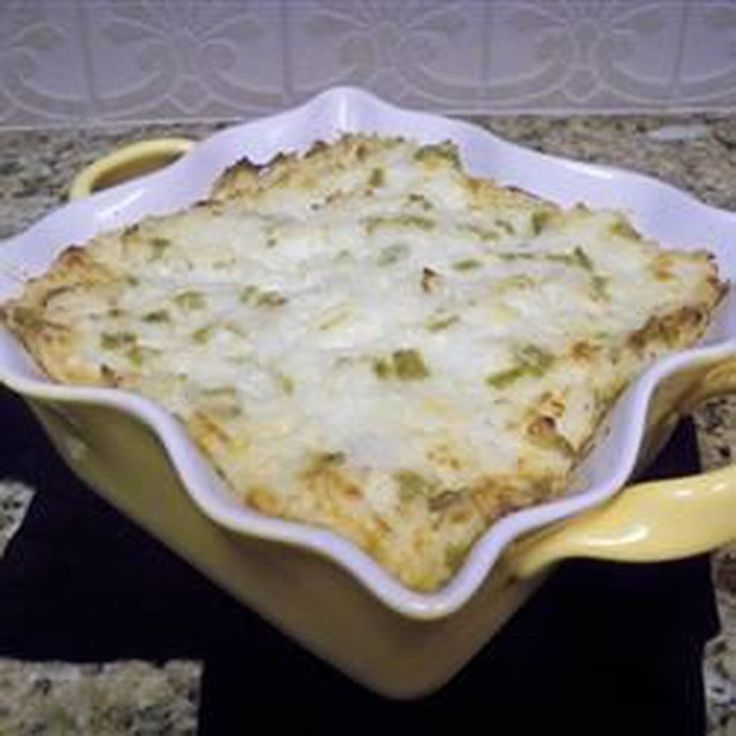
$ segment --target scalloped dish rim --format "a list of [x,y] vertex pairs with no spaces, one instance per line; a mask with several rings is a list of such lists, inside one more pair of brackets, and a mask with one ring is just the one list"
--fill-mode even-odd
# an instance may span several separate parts
[[[313,141],[343,132],[394,133],[427,142],[449,139],[457,142],[468,170],[499,179],[566,206],[576,202],[575,191],[584,192],[588,205],[625,209],[645,232],[675,248],[696,242],[689,233],[708,232],[723,278],[736,277],[736,256],[728,250],[728,238],[736,242],[736,214],[706,205],[683,191],[640,174],[548,156],[505,141],[470,123],[397,107],[356,88],[333,88],[286,112],[231,126],[207,138],[165,169],[58,208],[24,232],[2,243],[0,262],[0,300],[4,300],[19,289],[19,281],[42,272],[58,252],[73,243],[85,242],[96,232],[128,224],[147,214],[171,212],[202,198],[219,173],[245,156],[262,163],[283,150],[303,150]],[[238,533],[302,547],[329,558],[350,572],[364,587],[394,611],[413,618],[434,619],[457,611],[473,596],[507,546],[521,536],[600,504],[624,487],[635,466],[645,432],[651,396],[665,377],[701,362],[710,363],[736,356],[736,319],[728,305],[735,300],[732,286],[703,345],[657,360],[619,399],[606,423],[609,435],[585,462],[595,470],[606,463],[610,470],[589,485],[565,497],[504,516],[481,536],[456,575],[443,588],[426,594],[406,587],[356,545],[335,533],[306,524],[265,516],[244,506],[217,476],[176,419],[153,401],[118,389],[61,386],[44,378],[18,343],[5,329],[0,330],[0,381],[25,397],[106,406],[135,417],[157,434],[184,487],[198,508],[214,522]]]

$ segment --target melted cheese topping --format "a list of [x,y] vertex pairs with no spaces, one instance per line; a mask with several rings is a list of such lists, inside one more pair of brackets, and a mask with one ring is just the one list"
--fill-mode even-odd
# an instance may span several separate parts
[[303,159],[286,157],[261,171],[246,164],[227,173],[210,200],[188,211],[98,237],[83,250],[68,251],[48,276],[32,284],[24,298],[6,307],[6,319],[53,376],[65,381],[113,383],[157,399],[181,418],[237,494],[264,512],[325,525],[352,538],[411,586],[431,590],[446,581],[479,534],[504,513],[560,494],[605,411],[623,386],[654,357],[693,341],[701,334],[722,288],[705,253],[666,252],[637,234],[620,214],[578,208],[564,212],[527,194],[464,176],[452,146],[419,147],[406,141],[348,137],[330,146],[320,146]]

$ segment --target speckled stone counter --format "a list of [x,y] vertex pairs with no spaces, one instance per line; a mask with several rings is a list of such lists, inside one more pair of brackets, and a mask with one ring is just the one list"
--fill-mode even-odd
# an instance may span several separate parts
[[[0,733],[41,733],[108,734],[151,733],[187,734],[195,732],[200,665],[195,662],[146,663],[138,661],[99,665],[78,665],[56,662],[29,664],[0,659]],[[698,115],[681,117],[569,118],[540,118],[536,117],[473,119],[503,137],[544,152],[638,170],[660,178],[689,191],[710,204],[736,211],[736,117]],[[61,203],[73,173],[120,144],[148,137],[171,135],[201,138],[221,127],[211,124],[135,127],[89,131],[64,130],[0,132],[0,239],[13,235]],[[711,735],[736,733],[736,546],[713,556],[713,573],[722,624],[722,634],[708,646],[704,666]],[[731,462],[736,448],[736,397],[712,401],[695,414],[703,465],[708,469]],[[22,519],[33,489],[10,482],[0,485],[0,554]]]

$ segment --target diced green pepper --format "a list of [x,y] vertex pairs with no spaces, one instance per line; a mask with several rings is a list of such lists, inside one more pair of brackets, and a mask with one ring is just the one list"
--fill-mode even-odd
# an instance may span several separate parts
[[142,317],[144,322],[153,323],[164,323],[170,321],[170,317],[168,311],[162,309],[149,312]]
[[385,183],[385,171],[380,168],[374,168],[371,173],[369,179],[369,186],[376,188],[383,186]]
[[187,310],[195,310],[204,308],[207,302],[205,296],[200,292],[191,290],[180,293],[174,297],[174,302],[180,307]]
[[552,213],[547,210],[535,210],[532,214],[530,220],[531,228],[533,235],[539,235],[549,223],[552,217]]
[[472,542],[460,542],[456,543],[449,543],[445,549],[445,562],[448,568],[454,571],[458,569],[467,556],[472,546]]
[[449,142],[444,143],[433,145],[425,145],[418,149],[414,155],[415,160],[422,162],[426,161],[428,162],[434,159],[446,160],[451,163],[453,167],[460,168],[460,161],[457,149],[454,145]]
[[140,346],[134,345],[126,352],[126,356],[130,362],[139,367],[143,364],[144,360],[144,351]]
[[215,326],[213,325],[206,325],[195,330],[191,335],[195,343],[200,344],[206,344],[209,340],[214,332]]
[[377,377],[383,380],[390,378],[392,373],[391,363],[385,358],[378,358],[373,361],[373,371]]
[[453,264],[453,269],[460,271],[466,271],[475,269],[479,268],[483,265],[478,259],[469,258],[458,261]]
[[256,306],[273,307],[282,306],[287,302],[287,298],[276,291],[265,291],[267,292],[262,292],[256,297],[255,302]]
[[444,330],[459,322],[460,318],[456,315],[450,315],[445,317],[439,317],[427,321],[425,325],[427,330],[431,332],[436,332]]
[[161,258],[166,250],[171,245],[171,241],[167,238],[161,237],[154,237],[149,242],[153,252],[153,257],[155,261]]
[[137,338],[135,334],[128,332],[122,332],[118,333],[102,333],[100,340],[102,348],[109,350],[115,350],[125,346],[131,345],[135,343]]
[[394,352],[392,356],[394,372],[399,380],[420,380],[425,378],[429,375],[429,371],[423,360],[421,355],[417,350],[411,349],[402,349]]
[[486,383],[494,388],[500,389],[510,385],[527,374],[527,370],[525,366],[518,366],[489,375],[486,379]]
[[397,489],[399,498],[402,502],[409,502],[415,498],[426,494],[432,490],[433,484],[417,472],[405,470],[394,473],[394,479],[397,485]]
[[377,265],[382,266],[391,265],[407,257],[410,251],[408,245],[401,243],[395,243],[381,249],[376,259]]
[[514,352],[516,364],[510,368],[490,375],[486,377],[486,384],[498,389],[504,388],[522,378],[530,376],[535,377],[541,376],[551,367],[555,360],[554,355],[535,345],[529,344],[517,348]]

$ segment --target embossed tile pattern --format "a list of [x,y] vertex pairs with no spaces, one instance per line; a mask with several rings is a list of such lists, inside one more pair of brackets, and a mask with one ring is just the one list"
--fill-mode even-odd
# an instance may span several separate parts
[[552,113],[732,109],[736,103],[736,4],[731,0],[269,0],[6,0],[0,3],[0,126],[63,125],[240,118],[284,108],[334,84],[357,84],[397,102],[445,112],[484,113],[548,112]]

